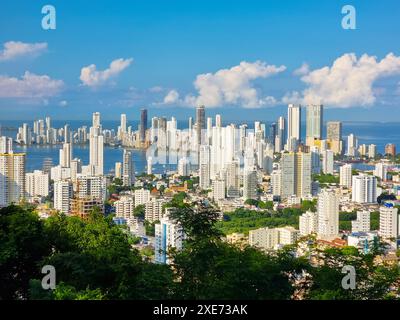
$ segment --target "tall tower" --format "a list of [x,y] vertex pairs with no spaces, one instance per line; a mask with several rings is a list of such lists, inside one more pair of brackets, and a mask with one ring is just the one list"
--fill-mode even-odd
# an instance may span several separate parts
[[323,118],[323,106],[321,105],[308,105],[306,111],[306,142],[309,146],[313,145],[313,141],[316,139],[320,140],[322,138]]
[[203,129],[205,129],[205,109],[204,105],[200,105],[202,106],[198,106],[196,110],[196,127],[198,142],[199,146],[201,143],[201,134]]
[[12,203],[16,203],[23,199],[25,195],[25,153],[13,153],[12,146],[9,141],[6,141],[7,146],[3,148],[5,152],[0,154],[0,208],[6,206],[10,205]]
[[125,149],[124,148],[123,157],[123,165],[122,170],[123,184],[126,186],[130,186],[134,184],[135,177],[134,172],[134,165],[132,156],[132,152]]
[[302,106],[298,105],[289,104],[288,109],[288,142],[290,138],[295,138],[298,142],[301,138],[301,107]]
[[141,109],[140,129],[140,140],[141,142],[145,142],[147,126],[147,109]]
[[126,114],[121,114],[121,122],[120,127],[121,125],[121,130],[124,134],[126,132],[127,126],[127,121]]
[[93,114],[93,125],[90,129],[90,156],[89,163],[94,169],[95,175],[103,175],[104,165],[103,161],[104,153],[104,139],[101,128],[100,119],[100,113],[97,112]]
[[329,190],[323,189],[323,191],[319,194],[318,199],[318,236],[321,238],[325,238],[329,239],[334,238],[338,235],[339,231],[339,198],[334,190]]

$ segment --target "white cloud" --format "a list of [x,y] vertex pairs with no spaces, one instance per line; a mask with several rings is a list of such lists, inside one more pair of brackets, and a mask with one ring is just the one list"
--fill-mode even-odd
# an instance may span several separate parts
[[47,50],[47,43],[25,43],[17,41],[11,41],[4,43],[4,49],[0,51],[0,61],[5,61],[15,59],[24,56],[36,56],[42,53]]
[[68,101],[64,100],[63,100],[59,102],[59,106],[64,107],[68,106]]
[[21,79],[13,77],[0,76],[0,98],[40,98],[51,97],[57,95],[62,89],[64,85],[63,80],[55,80],[46,75],[37,75],[29,72],[25,72]]
[[287,67],[283,66],[268,65],[264,62],[258,61],[251,63],[244,61],[239,64],[229,69],[222,69],[214,73],[199,74],[193,84],[198,91],[198,95],[187,95],[182,103],[189,105],[204,105],[207,107],[221,107],[225,105],[239,105],[248,108],[254,108],[271,105],[277,101],[272,97],[262,97],[256,88],[254,88],[252,81],[261,78],[266,78],[284,71]]
[[308,74],[310,72],[310,68],[308,64],[307,63],[303,63],[300,67],[293,72],[294,75],[301,76]]
[[301,102],[308,104],[311,103],[322,103],[328,107],[333,107],[346,108],[356,106],[372,106],[376,101],[377,92],[373,88],[374,83],[381,78],[400,74],[400,58],[391,53],[384,58],[378,61],[376,57],[365,54],[358,58],[352,53],[349,54],[345,54],[335,60],[331,67],[327,66],[310,72],[302,77],[301,79],[308,87],[300,94],[296,92],[285,96],[283,100],[298,99],[301,97]]
[[132,58],[126,59],[117,59],[111,62],[110,67],[102,71],[98,71],[96,65],[94,64],[82,68],[81,71],[80,79],[84,85],[91,87],[95,87],[104,84],[109,80],[117,76],[131,64],[133,60]]
[[166,104],[171,104],[179,102],[179,93],[175,90],[170,90],[164,98],[163,103]]

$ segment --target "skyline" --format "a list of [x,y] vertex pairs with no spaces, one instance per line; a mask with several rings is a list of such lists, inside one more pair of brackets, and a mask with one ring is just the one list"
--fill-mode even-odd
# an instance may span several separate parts
[[[321,100],[325,107],[325,120],[386,121],[388,112],[393,116],[400,116],[400,50],[395,32],[400,25],[394,14],[400,5],[394,1],[386,1],[384,5],[351,1],[357,12],[357,30],[345,30],[341,27],[343,0],[320,4],[316,0],[305,3],[268,1],[236,2],[227,6],[225,1],[194,3],[175,1],[166,4],[159,1],[126,3],[117,3],[110,9],[108,1],[97,1],[95,5],[73,2],[52,1],[57,13],[57,30],[43,30],[40,25],[42,3],[38,4],[7,1],[0,15],[0,28],[5,31],[0,35],[0,120],[25,120],[33,115],[50,115],[54,119],[78,120],[95,111],[103,112],[105,120],[117,120],[120,113],[126,113],[129,119],[137,119],[139,110],[144,107],[149,110],[149,117],[156,115],[179,115],[178,120],[183,120],[192,115],[197,104],[205,104],[209,115],[222,114],[227,121],[250,120],[262,117],[263,121],[272,121],[285,112],[288,103]],[[7,19],[6,12],[14,12],[13,19]]]

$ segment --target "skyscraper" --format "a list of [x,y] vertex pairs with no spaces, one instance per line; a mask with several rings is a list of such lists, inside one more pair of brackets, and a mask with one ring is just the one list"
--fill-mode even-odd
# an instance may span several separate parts
[[243,177],[243,198],[244,200],[251,199],[255,199],[255,201],[258,197],[257,190],[257,173],[255,169],[249,168],[244,170]]
[[17,203],[24,198],[25,194],[25,153],[13,153],[12,147],[8,141],[3,139],[3,141],[6,141],[6,147],[2,147],[3,150],[8,151],[4,153],[0,153],[0,207],[8,206],[13,203]]
[[385,154],[389,155],[393,157],[397,156],[396,155],[396,148],[395,144],[390,143],[385,146]]
[[346,164],[340,167],[340,185],[347,188],[351,188],[352,184],[352,165],[350,164]]
[[101,129],[100,118],[100,114],[101,113],[97,112],[93,114],[93,125],[90,129],[90,156],[89,163],[96,175],[103,175],[104,165],[103,161],[104,153],[104,139],[103,134]]
[[170,218],[168,212],[160,219],[160,223],[155,225],[155,262],[162,264],[169,264],[171,261],[168,255],[169,248],[174,248],[178,250],[181,250],[183,246],[184,234],[183,230],[180,224],[174,220]]
[[329,238],[327,239],[335,238],[339,233],[339,196],[332,190],[323,189],[318,197],[318,236],[321,238]]
[[285,198],[295,195],[298,197],[305,197],[311,194],[311,153],[306,153],[299,152],[297,153],[283,153],[280,164],[281,174],[281,196]]
[[301,138],[301,107],[302,106],[298,105],[289,104],[288,109],[288,145],[291,138],[295,138],[299,142]]
[[135,178],[134,169],[134,165],[132,156],[132,152],[125,149],[124,148],[123,156],[122,177],[124,186],[131,186],[134,184]]
[[398,209],[392,206],[394,205],[391,204],[386,204],[380,208],[380,216],[379,233],[382,237],[387,239],[390,238],[397,238],[399,234],[399,223]]
[[377,179],[375,176],[363,175],[357,175],[352,177],[352,201],[359,203],[375,203],[377,200]]
[[147,120],[148,122],[147,115],[147,109],[141,109],[140,127],[140,140],[141,142],[145,142],[147,127]]
[[316,139],[320,140],[322,138],[323,118],[323,106],[321,105],[308,105],[306,109],[306,141],[307,145],[311,146],[313,145],[313,141]]
[[327,140],[329,141],[330,145],[330,149],[336,154],[341,154],[342,152],[342,123],[339,121],[330,121],[328,122],[327,123]]
[[347,152],[346,154],[353,157],[357,155],[358,141],[354,134],[350,134],[347,139]]
[[199,106],[198,106],[196,110],[196,127],[198,143],[199,145],[201,144],[201,140],[202,130],[205,129],[205,124],[206,126],[205,119],[205,106],[203,105]]
[[203,189],[208,189],[210,186],[210,146],[208,145],[203,145],[200,147],[200,151],[199,172],[199,180],[200,188]]
[[67,180],[61,180],[54,183],[54,208],[62,213],[67,214],[69,214],[71,209],[71,201],[73,194],[73,189],[72,182]]

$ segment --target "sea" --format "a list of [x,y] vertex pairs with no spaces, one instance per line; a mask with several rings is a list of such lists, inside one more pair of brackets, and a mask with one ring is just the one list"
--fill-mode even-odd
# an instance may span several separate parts
[[[358,139],[359,144],[373,144],[377,145],[377,153],[383,153],[386,143],[393,143],[400,148],[400,122],[358,122],[354,121],[350,122],[343,121],[343,138],[345,142],[348,134],[354,134]],[[42,169],[44,159],[48,158],[52,159],[54,165],[58,163],[60,145],[49,146],[45,145],[41,145],[21,146],[14,144],[14,152],[25,152],[27,156],[26,167],[27,172]],[[112,172],[115,166],[115,162],[122,162],[123,149],[119,147],[114,147],[104,146],[104,169],[105,173]],[[29,127],[33,128],[33,120],[24,121],[18,120],[0,120],[0,135],[8,136],[15,139],[18,129],[24,123],[28,123]],[[136,173],[145,172],[147,163],[145,150],[137,150],[133,150],[133,156]],[[66,121],[52,120],[51,126],[58,129],[69,123],[70,129],[76,129],[82,126],[91,127],[91,121],[77,120]],[[83,162],[83,164],[87,164],[89,160],[89,145],[74,145],[73,150],[73,157],[80,158]],[[164,173],[170,170],[175,170],[177,165],[169,165],[155,164],[153,167],[153,173]],[[104,129],[114,129],[116,132],[120,122],[112,120],[103,120],[102,125]],[[355,169],[369,170],[373,167],[363,164],[355,164]],[[188,121],[177,121],[178,128],[182,129],[187,128]],[[131,121],[127,124],[132,126],[133,130],[137,130],[138,126],[138,121]],[[249,129],[254,128],[254,122],[243,122],[235,124],[247,123]],[[302,136],[305,137],[305,123],[302,126]],[[225,126],[231,122],[223,123]],[[270,124],[265,122],[267,126]]]

